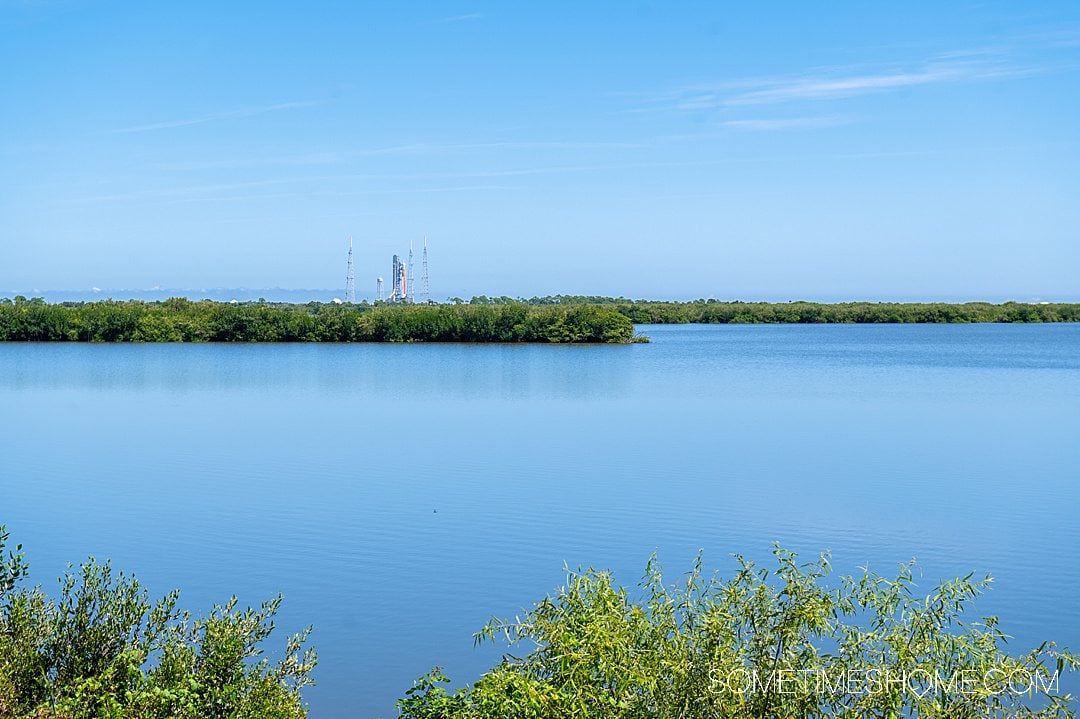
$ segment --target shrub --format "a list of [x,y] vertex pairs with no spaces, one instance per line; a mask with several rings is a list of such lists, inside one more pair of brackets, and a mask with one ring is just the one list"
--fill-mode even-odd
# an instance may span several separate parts
[[59,595],[54,601],[38,588],[21,587],[27,568],[19,547],[3,556],[8,534],[0,526],[0,717],[15,719],[297,719],[307,716],[299,693],[309,684],[316,659],[313,650],[304,648],[307,632],[288,638],[283,659],[273,663],[262,657],[261,643],[270,635],[281,597],[266,602],[258,609],[239,610],[235,599],[214,608],[207,618],[194,618],[177,608],[178,594],[174,592],[155,602],[137,580],[92,559],[62,578]]
[[926,597],[915,597],[911,563],[903,565],[891,580],[868,571],[830,586],[828,557],[801,564],[794,553],[776,548],[776,567],[767,570],[739,558],[739,570],[730,581],[704,575],[700,557],[685,581],[676,586],[665,585],[658,563],[650,561],[637,602],[604,571],[569,572],[566,585],[515,622],[494,620],[476,635],[477,641],[504,640],[513,651],[473,685],[452,693],[444,687],[448,680],[439,669],[420,679],[398,704],[402,719],[544,719],[581,718],[672,719],[848,717],[1071,717],[1070,698],[1057,693],[1055,675],[1077,665],[1077,657],[1048,643],[1018,656],[1003,650],[1005,638],[994,617],[968,622],[961,619],[970,602],[989,586],[990,578],[974,582],[970,576],[940,584]]

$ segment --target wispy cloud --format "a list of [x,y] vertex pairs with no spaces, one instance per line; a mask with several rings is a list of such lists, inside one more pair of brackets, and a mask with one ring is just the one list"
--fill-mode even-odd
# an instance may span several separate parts
[[197,196],[168,200],[169,203],[228,202],[256,200],[266,200],[305,197],[355,197],[366,196],[455,193],[460,192],[480,192],[514,190],[513,186],[485,184],[478,185],[441,186],[406,188],[375,188],[352,190],[327,190],[283,192],[279,193],[239,195],[219,195]]
[[1039,43],[1052,48],[1072,48],[1080,46],[1080,24],[1071,24],[1059,27],[1043,29],[1038,31],[1034,31],[1022,36],[1025,41]]
[[840,98],[880,91],[956,80],[971,74],[959,67],[942,66],[915,72],[906,72],[864,75],[838,78],[805,78],[740,94],[724,99],[723,104],[730,106],[780,103],[801,100],[815,100]]
[[476,143],[418,143],[383,147],[357,151],[356,155],[389,155],[436,154],[471,151],[518,149],[624,149],[642,147],[644,142],[575,141],[529,141],[500,141]]
[[27,143],[23,144],[14,144],[0,145],[0,155],[7,156],[13,156],[44,153],[58,151],[58,146],[42,143]]
[[[146,190],[120,194],[79,198],[76,202],[85,203],[165,203],[226,202],[304,197],[349,197],[370,195],[433,194],[478,191],[497,191],[515,189],[506,185],[486,184],[422,186],[393,188],[321,189],[314,187],[265,192],[251,191],[274,186],[305,185],[305,180],[284,179],[253,182],[206,185]],[[309,178],[316,181],[327,178]]]
[[831,127],[848,124],[852,122],[850,118],[839,116],[822,116],[814,117],[775,118],[761,119],[742,119],[723,121],[723,126],[734,129],[752,131],[777,131]]
[[483,19],[486,14],[479,12],[474,12],[472,13],[462,14],[441,18],[438,22],[445,23],[453,23],[466,21]]
[[[696,110],[810,101],[832,100],[932,84],[1001,77],[1006,69],[975,61],[941,63],[912,71],[894,71],[854,74],[815,73],[804,76],[774,78],[741,82],[743,89],[723,86],[716,89],[687,88],[676,101],[675,108],[682,110]],[[1011,69],[1011,74],[1016,74],[1017,69]]]
[[250,117],[280,111],[309,107],[318,104],[314,101],[299,101],[280,103],[257,107],[240,108],[234,110],[212,113],[196,117],[164,121],[117,129],[112,132],[119,133],[134,133],[195,125],[222,120]]
[[[998,145],[979,147],[940,149],[919,149],[818,154],[729,156],[724,158],[678,161],[654,161],[540,166],[459,172],[381,173],[354,173],[305,177],[293,176],[255,181],[146,189],[120,194],[79,197],[68,201],[78,203],[127,202],[189,202],[270,199],[293,197],[379,195],[476,191],[508,191],[528,189],[524,186],[482,183],[475,181],[534,176],[602,172],[714,167],[749,164],[789,164],[793,162],[831,162],[839,160],[902,160],[922,157],[956,155],[967,157],[1002,152],[1026,152],[1056,148],[1075,148],[1076,142],[1039,145]],[[376,187],[356,187],[355,183],[373,183]],[[392,187],[396,182],[407,186]]]
[[151,198],[179,197],[203,193],[221,193],[225,192],[293,183],[294,179],[269,179],[259,181],[224,183],[153,189],[144,189],[124,193],[78,198],[82,202],[123,202]]
[[924,86],[952,83],[972,82],[1024,77],[1048,71],[1050,66],[1019,62],[1007,48],[994,47],[949,51],[919,63],[893,66],[817,68],[798,74],[756,78],[744,78],[720,82],[689,85],[645,98],[641,111],[671,109],[683,111],[696,111],[791,103],[837,100]]
[[443,143],[414,143],[365,148],[294,154],[290,155],[206,160],[202,161],[196,160],[163,164],[162,169],[184,171],[208,169],[225,169],[243,167],[284,166],[319,166],[343,164],[367,158],[402,156],[429,156],[525,150],[622,150],[647,148],[661,142],[665,138],[651,138],[634,141],[510,141]]

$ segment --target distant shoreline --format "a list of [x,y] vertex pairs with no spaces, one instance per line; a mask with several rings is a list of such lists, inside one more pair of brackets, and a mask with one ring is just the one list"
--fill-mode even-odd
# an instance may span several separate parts
[[594,344],[627,344],[649,340],[634,333],[634,324],[931,324],[1080,322],[1080,304],[1050,303],[887,303],[851,302],[830,304],[806,302],[773,303],[702,300],[690,302],[633,301],[620,298],[559,296],[522,300],[483,297],[450,304],[289,303],[192,301],[180,298],[151,302],[115,301],[48,303],[40,299],[0,298],[0,341],[41,342],[325,342],[329,343],[390,342]]

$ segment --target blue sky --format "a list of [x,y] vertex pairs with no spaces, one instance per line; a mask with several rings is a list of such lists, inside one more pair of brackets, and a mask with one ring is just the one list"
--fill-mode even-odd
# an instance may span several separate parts
[[343,288],[346,237],[355,236],[359,295],[373,295],[375,275],[389,275],[390,254],[429,236],[433,296],[566,293],[759,299],[1080,299],[1080,4],[1073,2],[534,2],[112,2],[108,0],[0,0],[0,293],[50,288],[249,287]]

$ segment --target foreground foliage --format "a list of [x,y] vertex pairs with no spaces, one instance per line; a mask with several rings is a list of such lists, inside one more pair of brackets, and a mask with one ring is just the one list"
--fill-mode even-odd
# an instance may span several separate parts
[[39,300],[0,300],[0,341],[175,342],[530,342],[553,343],[625,343],[633,339],[632,321],[612,308],[593,305],[532,307],[521,303],[495,306],[453,305],[378,305],[292,304],[194,302],[181,298],[149,303],[139,301],[47,304]]
[[659,566],[651,561],[642,584],[643,598],[636,602],[603,571],[570,573],[565,587],[536,605],[525,617],[513,622],[494,620],[477,635],[477,641],[504,640],[519,656],[509,654],[473,686],[451,693],[439,669],[418,681],[399,704],[402,719],[546,719],[583,718],[670,719],[855,717],[965,719],[988,717],[1073,717],[1069,697],[1058,694],[1054,676],[1076,666],[1077,658],[1049,643],[1019,656],[1004,652],[1005,636],[993,617],[968,622],[963,616],[972,600],[988,587],[990,580],[973,581],[970,576],[940,584],[927,597],[915,597],[911,564],[901,566],[897,577],[888,579],[868,571],[830,586],[828,558],[801,564],[794,553],[777,548],[774,569],[764,569],[740,558],[741,569],[728,581],[705,577],[700,560],[679,586],[665,586]]
[[22,587],[27,567],[18,547],[3,556],[7,534],[0,526],[0,717],[7,719],[298,719],[306,716],[299,692],[310,683],[316,655],[303,647],[307,632],[288,638],[283,660],[273,663],[261,658],[260,644],[270,635],[281,597],[263,604],[259,609],[238,610],[235,599],[204,617],[195,619],[177,608],[176,592],[154,603],[135,579],[113,571],[109,565],[91,560],[62,579],[59,597],[53,600],[38,588]]

